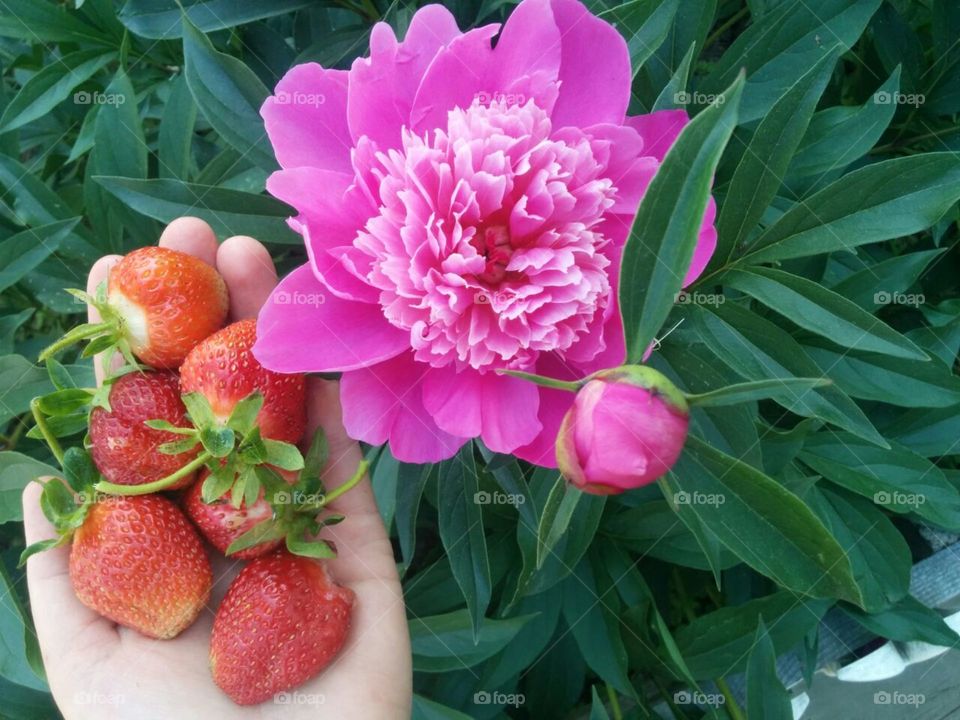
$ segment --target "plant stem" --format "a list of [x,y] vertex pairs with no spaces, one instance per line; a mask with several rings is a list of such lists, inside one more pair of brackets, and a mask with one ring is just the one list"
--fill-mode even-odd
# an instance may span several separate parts
[[687,720],[687,715],[678,707],[667,689],[656,675],[651,675],[652,680],[666,703],[675,717],[681,720]]
[[168,476],[152,482],[139,485],[121,485],[105,481],[98,482],[95,487],[97,491],[116,495],[129,496],[142,495],[165,490],[174,485],[180,480],[196,470],[213,456],[207,452],[202,452],[195,459]]
[[307,510],[315,508],[318,509],[324,507],[357,485],[365,476],[370,463],[366,460],[362,460],[359,464],[356,472],[351,478],[339,486],[323,496],[323,500],[318,503],[312,503],[301,505],[300,509]]
[[609,682],[606,685],[607,694],[609,699],[613,716],[613,720],[623,720],[623,716],[616,692]]
[[749,13],[749,7],[743,7],[736,13],[729,18],[714,31],[706,40],[704,44],[704,49],[709,47],[725,32],[733,25],[744,17]]
[[64,453],[61,446],[56,438],[51,432],[44,416],[39,407],[39,402],[40,398],[36,397],[31,400],[30,407],[33,416],[40,432],[54,456],[62,468],[64,457]]
[[40,354],[38,360],[42,362],[59,352],[61,350],[75,343],[79,340],[95,336],[111,328],[111,323],[101,322],[103,323],[90,324],[85,327],[79,327],[67,333],[61,338],[44,349]]
[[507,370],[498,370],[497,373],[503,375],[507,375],[528,381],[541,386],[570,391],[575,393],[579,390],[583,383],[579,381],[564,381],[521,371]]
[[722,693],[725,699],[724,707],[732,720],[745,720],[745,717],[724,678],[721,677],[714,680],[717,687]]

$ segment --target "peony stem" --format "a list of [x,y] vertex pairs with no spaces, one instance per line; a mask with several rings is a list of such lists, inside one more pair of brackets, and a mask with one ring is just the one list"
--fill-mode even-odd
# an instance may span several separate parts
[[576,393],[582,387],[583,381],[564,381],[521,371],[505,370],[497,370],[498,374],[520,378],[541,386],[568,391]]

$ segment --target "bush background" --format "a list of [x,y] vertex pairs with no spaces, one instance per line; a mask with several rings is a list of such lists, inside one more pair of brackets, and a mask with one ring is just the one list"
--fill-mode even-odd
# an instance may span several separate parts
[[[416,717],[646,717],[649,698],[672,700],[676,688],[712,685],[751,666],[747,708],[783,706],[785,694],[771,676],[774,655],[798,648],[813,670],[819,617],[837,606],[880,636],[954,644],[956,635],[906,593],[911,564],[929,553],[922,529],[960,530],[960,472],[957,467],[960,319],[956,200],[960,197],[960,8],[952,1],[637,0],[622,5],[588,2],[627,37],[636,68],[632,114],[682,104],[695,115],[747,68],[737,127],[716,172],[721,252],[666,325],[683,321],[652,361],[691,392],[771,377],[827,375],[836,385],[807,394],[783,389],[758,402],[695,412],[693,444],[674,474],[658,486],[608,499],[564,493],[555,475],[469,445],[455,460],[432,467],[403,466],[375,448],[374,486],[403,572],[416,660]],[[0,1],[0,508],[0,717],[58,718],[42,676],[18,554],[23,547],[19,491],[52,461],[42,445],[29,437],[29,399],[52,389],[44,369],[32,364],[40,348],[79,321],[82,309],[62,288],[81,286],[96,257],[155,243],[164,223],[185,213],[205,218],[221,237],[247,233],[267,242],[282,272],[306,260],[301,245],[283,223],[290,209],[263,194],[264,179],[275,166],[257,109],[281,75],[296,62],[344,68],[367,51],[370,27],[383,18],[402,34],[416,6],[382,0],[183,0],[190,25],[172,0]],[[505,18],[513,5],[502,0],[447,2],[463,29]],[[476,703],[476,693],[522,694],[516,709]],[[78,386],[92,382],[89,362],[67,356],[66,367]],[[723,504],[677,502],[722,494]],[[896,501],[897,494],[926,498],[922,504]],[[863,313],[886,323],[863,326]],[[700,714],[686,705],[677,717]]]

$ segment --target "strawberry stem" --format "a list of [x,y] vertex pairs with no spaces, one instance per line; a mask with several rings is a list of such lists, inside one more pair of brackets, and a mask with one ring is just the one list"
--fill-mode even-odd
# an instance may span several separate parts
[[98,323],[88,323],[77,327],[67,333],[61,338],[44,349],[39,356],[39,361],[43,362],[65,348],[83,339],[89,338],[111,332],[115,329],[115,323],[109,322],[102,322]]
[[328,493],[324,494],[321,502],[301,505],[298,509],[303,510],[308,510],[314,507],[320,508],[324,507],[341,496],[361,482],[366,473],[370,463],[366,460],[362,460],[359,464],[355,474],[348,480]]
[[64,456],[64,452],[56,437],[54,436],[46,422],[46,418],[40,408],[41,397],[34,397],[30,403],[30,408],[37,427],[59,464],[63,467]]
[[209,452],[202,452],[196,458],[173,473],[165,477],[155,481],[138,485],[120,485],[103,480],[97,483],[95,487],[97,491],[116,495],[131,496],[148,494],[165,490],[174,485],[183,478],[196,470],[213,457]]

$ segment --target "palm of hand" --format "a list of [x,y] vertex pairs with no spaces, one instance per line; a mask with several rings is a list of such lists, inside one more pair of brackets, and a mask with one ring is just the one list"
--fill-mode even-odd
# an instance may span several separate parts
[[[412,670],[402,593],[391,548],[368,479],[336,501],[335,510],[348,518],[341,524],[328,528],[324,535],[335,543],[340,556],[328,565],[335,580],[354,589],[357,599],[347,645],[325,672],[294,691],[258,706],[239,708],[213,684],[208,664],[209,640],[215,609],[242,562],[213,557],[215,585],[210,603],[195,624],[172,641],[154,641],[106,620],[81,604],[73,593],[68,574],[68,546],[34,556],[27,567],[32,610],[52,692],[66,720],[115,717],[127,720],[167,720],[171,718],[366,718],[404,718],[410,715]],[[277,280],[267,250],[250,238],[233,237],[218,248],[212,230],[199,220],[181,219],[168,226],[160,244],[188,252],[216,265],[230,288],[232,320],[254,315]],[[361,457],[359,447],[343,433],[335,383],[311,379],[308,409],[311,428],[322,425],[330,442],[331,460],[325,478],[331,488],[352,476]],[[53,530],[38,508],[39,484],[30,484],[24,494],[24,520],[28,544],[53,535]],[[94,289],[116,257],[102,258],[92,270],[87,285]]]

